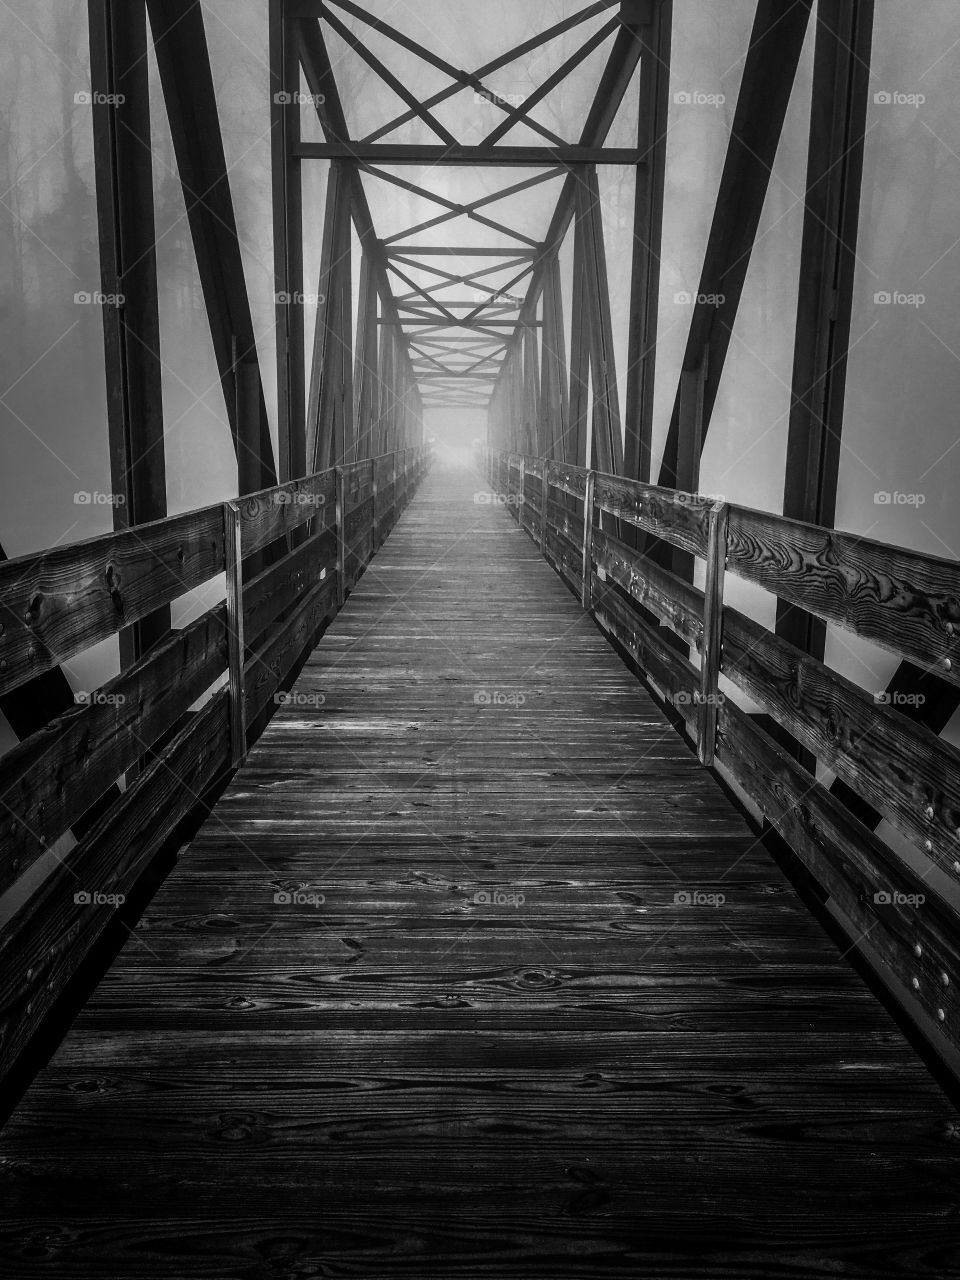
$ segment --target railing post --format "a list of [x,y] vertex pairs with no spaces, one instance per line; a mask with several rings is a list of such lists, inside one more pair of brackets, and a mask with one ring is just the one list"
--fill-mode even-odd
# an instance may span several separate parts
[[378,468],[378,461],[374,458],[371,462],[372,488],[372,549],[371,554],[377,550],[379,546],[378,496],[377,474]]
[[584,498],[582,579],[582,591],[581,598],[583,608],[589,611],[592,606],[592,555],[593,533],[594,501],[596,474],[595,470],[590,470],[587,477]]
[[525,456],[521,455],[519,465],[519,488],[517,510],[517,517],[520,528],[523,529],[523,513],[525,497]]
[[700,702],[698,720],[698,758],[701,764],[711,765],[714,759],[718,713],[718,687],[721,657],[724,583],[727,548],[728,503],[718,503],[711,507],[709,518],[700,678]]
[[344,468],[339,466],[335,468],[336,482],[336,517],[337,539],[337,600],[338,608],[342,607],[345,601],[346,534],[345,525],[345,493]]
[[243,581],[240,507],[236,502],[228,502],[223,505],[228,657],[228,675],[230,722],[231,762],[234,769],[239,768],[246,756],[246,735],[244,667],[245,651],[243,615]]
[[549,465],[549,459],[543,458],[543,474],[541,484],[540,536],[540,547],[541,553],[545,558],[547,553],[546,544],[547,509],[549,493],[549,481],[548,477]]

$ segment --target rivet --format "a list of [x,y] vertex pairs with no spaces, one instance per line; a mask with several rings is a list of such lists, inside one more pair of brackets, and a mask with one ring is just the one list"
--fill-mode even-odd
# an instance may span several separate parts
[[920,989],[920,980],[915,976],[912,980],[912,985],[915,991]]
[[4,659],[0,659],[0,672],[6,672],[8,668],[7,661]]
[[927,852],[933,852],[933,843],[929,840],[925,840],[925,848]]
[[942,1022],[945,1021],[945,1017],[946,1017],[944,1009],[938,1007],[937,1014],[938,1019]]
[[934,818],[935,814],[935,810],[933,805],[928,805],[925,810],[925,816],[930,819]]
[[29,611],[24,614],[24,620],[25,624],[30,625],[32,620],[32,616]]
[[953,635],[955,629],[952,623],[949,622],[945,624],[945,630],[947,635]]
[[941,971],[940,978],[942,985],[946,987],[950,985],[950,979],[948,973],[945,971]]
[[952,661],[948,658],[944,658],[944,667],[948,671],[952,669]]
[[914,952],[917,957],[921,957],[923,950],[921,943],[916,943],[914,947]]

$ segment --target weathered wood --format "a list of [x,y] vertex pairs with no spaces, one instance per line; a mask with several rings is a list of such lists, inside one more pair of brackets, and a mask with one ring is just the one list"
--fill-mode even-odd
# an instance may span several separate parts
[[947,1274],[956,1269],[954,1114],[896,1027],[804,908],[744,821],[502,508],[474,503],[475,475],[445,472],[430,479],[303,669],[291,700],[267,731],[151,904],[67,1039],[21,1103],[2,1139],[0,1266],[19,1274],[200,1277],[262,1271],[357,1272],[384,1278],[500,1274],[512,1280],[613,1280],[613,1276],[804,1277]]
[[244,590],[244,628],[248,647],[257,645],[269,627],[313,586],[322,570],[334,571],[336,563],[336,535],[332,529],[325,529],[311,537],[291,553],[246,584]]
[[637,602],[671,627],[674,632],[693,646],[700,648],[703,636],[703,594],[699,589],[679,578],[598,527],[594,533],[594,553],[598,579],[613,581]]
[[873,806],[949,874],[960,878],[956,833],[960,826],[960,751],[931,732],[734,609],[726,609],[721,670],[832,771]]
[[937,1023],[955,1046],[960,1038],[960,919],[923,877],[912,870],[764,732],[736,705],[728,701],[720,707],[719,759],[849,919],[857,945],[866,943]]
[[286,677],[312,640],[323,621],[336,607],[336,577],[331,575],[314,586],[286,621],[282,629],[248,660],[245,671],[246,718],[249,725],[279,691]]
[[13,689],[126,627],[223,571],[224,563],[222,511],[218,505],[101,537],[0,563],[0,693]]
[[240,508],[244,556],[248,556],[310,520],[317,519],[321,528],[333,524],[335,499],[335,478],[332,469],[251,494],[244,495],[238,500]]
[[714,500],[697,495],[621,479],[607,475],[599,475],[596,488],[597,505],[614,516],[668,541],[674,546],[698,556],[705,557],[708,539],[709,512]]
[[660,635],[633,611],[625,600],[611,588],[596,591],[594,602],[594,616],[602,628],[615,639],[643,671],[652,678],[687,722],[694,726],[697,722],[699,674],[692,664],[664,642]]
[[892,546],[861,537],[732,506],[728,534],[728,569],[814,614],[839,625],[887,649],[910,658],[954,684],[960,684],[960,566],[956,562]]
[[177,736],[162,756],[149,764],[102,819],[84,837],[0,933],[0,1074],[6,1073],[97,938],[116,913],[117,901],[97,901],[97,894],[109,899],[128,894],[151,858],[229,762],[229,731],[226,691],[219,692]]
[[156,649],[91,695],[86,702],[57,718],[0,757],[0,892],[4,891],[128,769],[162,734],[166,733],[225,669],[227,655],[225,614],[222,604],[181,631],[174,632]]

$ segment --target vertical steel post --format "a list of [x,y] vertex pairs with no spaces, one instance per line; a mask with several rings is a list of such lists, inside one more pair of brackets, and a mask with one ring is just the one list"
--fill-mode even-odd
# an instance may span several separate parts
[[724,583],[727,548],[728,503],[719,503],[710,508],[704,600],[703,639],[701,654],[699,709],[698,722],[698,757],[702,765],[711,765],[714,760],[719,697],[718,688],[721,657]]
[[524,455],[521,455],[519,463],[519,485],[517,509],[517,518],[520,528],[523,529],[523,518],[525,495],[525,476],[526,460]]
[[246,755],[246,732],[244,667],[245,649],[243,619],[243,582],[240,508],[236,502],[226,502],[223,507],[228,655],[228,672],[231,760],[234,769],[240,767]]
[[545,558],[547,549],[546,544],[547,508],[549,493],[549,473],[550,463],[549,459],[543,458],[543,469],[540,518],[540,547],[541,553]]
[[592,553],[596,472],[590,469],[587,477],[584,498],[583,534],[582,585],[581,599],[583,608],[589,611],[592,606]]

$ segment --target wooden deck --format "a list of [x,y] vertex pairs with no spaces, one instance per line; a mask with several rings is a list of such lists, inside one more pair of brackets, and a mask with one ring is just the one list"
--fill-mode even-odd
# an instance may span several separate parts
[[803,907],[744,822],[506,512],[473,499],[485,486],[468,473],[433,473],[305,667],[292,704],[279,712],[47,1069],[37,1079],[0,1139],[0,1271],[4,1276],[247,1280],[340,1277],[672,1278],[960,1276],[959,1124],[897,1028]]

